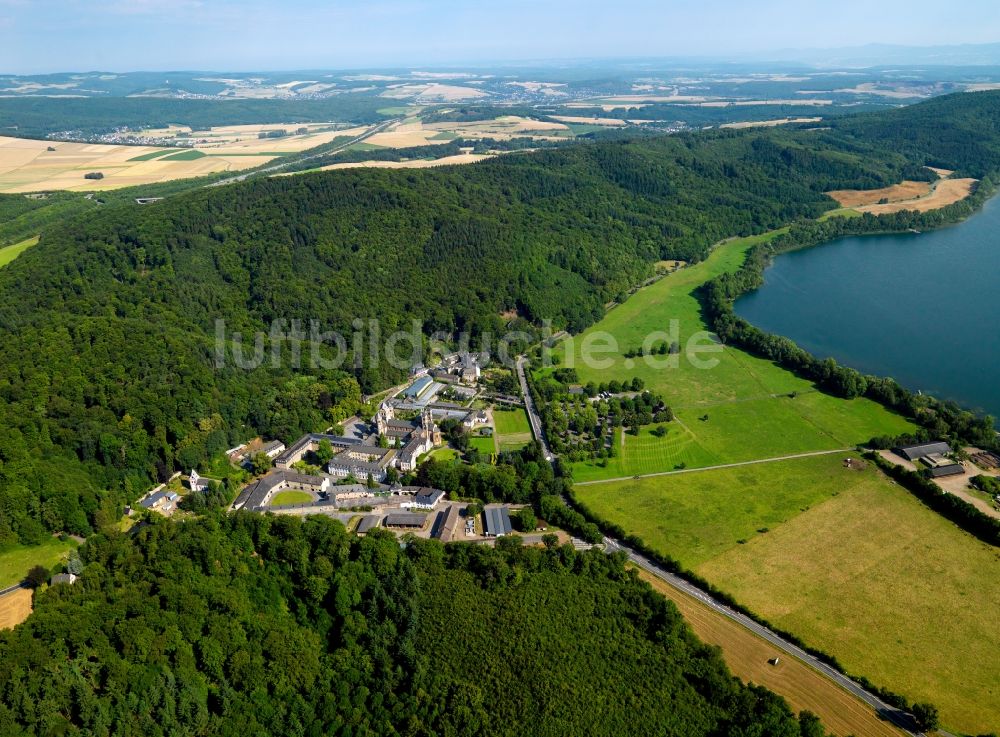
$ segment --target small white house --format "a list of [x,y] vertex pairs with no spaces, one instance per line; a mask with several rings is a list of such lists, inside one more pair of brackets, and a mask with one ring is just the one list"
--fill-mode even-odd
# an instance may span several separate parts
[[208,480],[200,476],[196,470],[192,469],[189,478],[189,484],[191,491],[198,492],[208,491],[209,486]]

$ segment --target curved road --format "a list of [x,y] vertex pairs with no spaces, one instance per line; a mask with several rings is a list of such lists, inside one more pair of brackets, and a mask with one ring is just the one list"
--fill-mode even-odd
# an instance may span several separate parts
[[[881,717],[887,720],[912,737],[923,734],[916,731],[912,716],[888,704],[839,671],[743,614],[732,609],[692,583],[661,568],[616,539],[605,536],[603,540],[606,553],[624,552],[630,561],[674,588],[700,601],[714,611],[737,623],[787,654],[817,671],[860,700],[867,704]],[[546,459],[551,463],[554,458],[544,438],[539,414],[528,389],[525,371],[526,358],[520,355],[516,362],[517,373],[533,433],[541,445]],[[852,449],[835,450],[815,452],[777,458],[722,465],[714,468],[723,468],[775,461],[793,458],[846,452]],[[703,468],[682,470],[649,475],[653,476],[707,470]],[[938,734],[948,737],[955,737],[939,729]]]
[[[872,707],[879,716],[891,722],[908,735],[923,734],[914,731],[914,724],[911,715],[889,705],[842,673],[743,614],[730,608],[690,582],[658,566],[615,539],[604,536],[605,551],[609,553],[623,551],[631,562],[680,591],[697,599],[716,612],[734,621],[781,650],[788,655],[794,657],[833,681],[839,686]],[[939,734],[948,735],[945,731]]]
[[337,153],[349,147],[358,143],[396,123],[402,119],[391,119],[382,122],[349,141],[328,150],[302,157],[292,157],[287,161],[247,172],[206,185],[208,187],[218,187],[245,180],[250,177],[258,175],[267,175],[285,168],[292,164]]

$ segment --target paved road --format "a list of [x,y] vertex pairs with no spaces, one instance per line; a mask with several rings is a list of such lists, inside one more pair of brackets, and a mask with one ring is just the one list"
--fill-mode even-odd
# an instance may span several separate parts
[[574,482],[574,486],[579,486],[624,481],[632,479],[657,477],[723,469],[811,457],[838,454],[854,451],[854,448],[840,448],[840,449],[816,451],[769,458],[709,466],[690,468],[661,472],[579,482]]
[[250,177],[260,175],[268,175],[286,168],[291,165],[317,158],[334,154],[354,145],[400,121],[400,119],[391,119],[377,125],[349,141],[319,153],[303,157],[290,157],[289,161],[272,165],[264,168],[251,171],[211,183],[206,187],[218,187],[245,180]]
[[[716,612],[734,621],[784,652],[806,664],[873,708],[878,715],[892,723],[908,735],[921,734],[914,731],[912,719],[909,715],[889,705],[840,672],[741,613],[730,608],[696,586],[682,578],[661,568],[647,559],[613,538],[604,537],[605,551],[611,553],[622,551],[626,553],[630,561],[674,588],[700,601]],[[952,737],[942,730],[940,734]]]
[[543,433],[541,419],[529,390],[525,373],[525,368],[526,360],[524,356],[518,356],[516,363],[516,368],[525,405],[532,431],[535,438],[541,444],[544,456],[547,461],[551,463],[554,457],[548,446]]
[[0,590],[0,597],[10,593],[22,588],[27,588],[26,583],[23,581],[19,583]]
[[[616,539],[604,536],[604,546],[607,553],[622,551],[626,553],[630,561],[674,588],[700,601],[716,612],[732,620],[773,645],[788,655],[799,660],[820,673],[874,709],[875,713],[899,727],[905,734],[915,737],[921,733],[915,732],[911,716],[889,705],[848,677],[745,615],[730,608],[690,582],[661,568]],[[542,445],[547,460],[551,462],[553,458],[542,433],[540,419],[528,388],[525,373],[526,358],[521,356],[517,358],[516,367],[521,388],[533,433]],[[798,458],[850,452],[853,448],[819,451],[781,457],[714,466],[709,468],[687,469],[645,475],[655,476],[733,467]],[[946,737],[955,737],[944,731],[938,732]]]

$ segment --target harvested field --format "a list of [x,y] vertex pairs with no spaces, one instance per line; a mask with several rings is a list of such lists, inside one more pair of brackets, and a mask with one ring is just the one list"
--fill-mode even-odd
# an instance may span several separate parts
[[836,190],[825,193],[834,199],[843,207],[853,207],[875,205],[885,198],[891,203],[910,200],[928,195],[932,189],[929,182],[908,181],[882,188],[869,190]]
[[876,214],[886,214],[909,210],[920,212],[925,212],[941,208],[959,201],[967,197],[978,180],[970,178],[950,179],[940,180],[930,193],[923,197],[882,204],[876,204],[858,207],[858,211]]
[[440,83],[421,84],[408,84],[392,85],[381,94],[382,97],[397,99],[413,99],[424,102],[435,101],[449,102],[469,99],[486,97],[489,93],[474,87],[439,84]]
[[552,118],[561,122],[567,123],[586,124],[608,126],[624,126],[629,122],[624,119],[616,118],[597,118],[582,116],[551,116]]
[[[860,737],[897,737],[902,733],[877,717],[873,710],[826,678],[796,659],[787,656],[769,643],[689,596],[671,587],[644,571],[639,571],[639,576],[676,605],[699,639],[720,648],[724,659],[731,671],[744,682],[765,686],[785,698],[794,711],[808,710],[818,715],[827,729],[840,737],[851,734]],[[768,660],[775,657],[781,658],[777,665],[769,665]]]
[[459,154],[435,159],[417,159],[402,161],[381,161],[375,160],[359,162],[344,162],[321,167],[321,170],[330,170],[352,168],[426,168],[450,165],[457,165],[473,163],[494,157],[490,154]]
[[940,168],[927,166],[926,168],[938,175],[938,177],[942,178],[946,178],[952,175],[955,171]]
[[32,613],[32,590],[20,588],[10,593],[0,596],[0,629],[10,629],[24,621]]
[[739,129],[755,127],[771,127],[793,123],[816,123],[822,121],[822,117],[812,117],[808,118],[786,118],[762,121],[750,121],[722,124],[720,128],[728,128]]
[[[259,166],[283,154],[296,152],[327,143],[339,137],[360,135],[366,128],[313,132],[318,126],[234,126],[192,133],[188,141],[196,142],[196,148],[114,145],[48,141],[0,137],[0,192],[15,193],[49,190],[98,191],[207,175],[218,172],[237,171]],[[310,133],[273,138],[259,138],[260,131],[280,129],[292,131],[309,127]],[[92,180],[83,178],[87,172],[101,172],[103,179]],[[172,135],[188,132],[178,128],[162,134]]]

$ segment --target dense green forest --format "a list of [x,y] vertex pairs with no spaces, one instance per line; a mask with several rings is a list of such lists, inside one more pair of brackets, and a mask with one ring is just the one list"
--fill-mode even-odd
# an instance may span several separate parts
[[[722,131],[585,144],[503,157],[472,166],[420,171],[364,170],[312,173],[187,192],[143,208],[114,199],[44,228],[41,242],[0,271],[0,504],[0,545],[36,540],[48,530],[85,534],[118,517],[123,504],[137,498],[152,482],[259,433],[289,441],[303,431],[323,429],[358,408],[362,393],[391,386],[406,372],[360,354],[337,369],[297,369],[288,361],[251,370],[215,365],[215,320],[224,318],[229,333],[266,330],[274,320],[318,320],[322,329],[350,333],[354,318],[379,319],[382,335],[419,321],[424,331],[502,332],[512,309],[526,326],[550,319],[554,328],[578,331],[602,315],[606,304],[649,275],[658,258],[698,261],[723,237],[756,233],[818,215],[834,206],[825,189],[883,186],[904,178],[929,178],[925,162],[973,172],[995,160],[996,139],[981,132],[998,130],[1000,92],[947,97],[910,108],[858,117],[847,129]],[[879,132],[878,146],[866,143],[861,132],[866,120]],[[15,220],[41,211],[10,204]],[[928,141],[920,155],[911,150],[913,140]],[[944,141],[933,139],[937,129],[952,131]]]
[[31,97],[5,99],[0,107],[0,134],[34,138],[44,138],[55,132],[73,131],[84,136],[106,133],[124,127],[134,129],[163,127],[171,124],[184,125],[203,130],[214,126],[277,123],[340,121],[358,123],[371,123],[385,118],[376,111],[386,105],[385,101],[372,95],[343,94],[330,98],[317,100],[219,99],[179,99],[144,97],[92,98],[65,98]]
[[84,569],[75,586],[58,585],[36,595],[35,613],[16,630],[0,632],[0,733],[7,735],[310,735],[525,735],[628,735],[822,737],[824,730],[812,714],[796,719],[782,699],[763,688],[742,685],[727,670],[717,650],[697,641],[674,606],[624,568],[624,558],[549,544],[543,548],[522,548],[517,538],[506,538],[495,548],[413,540],[402,550],[393,534],[377,530],[359,540],[331,519],[242,514],[178,523],[155,521],[131,535],[96,536],[82,550]]

